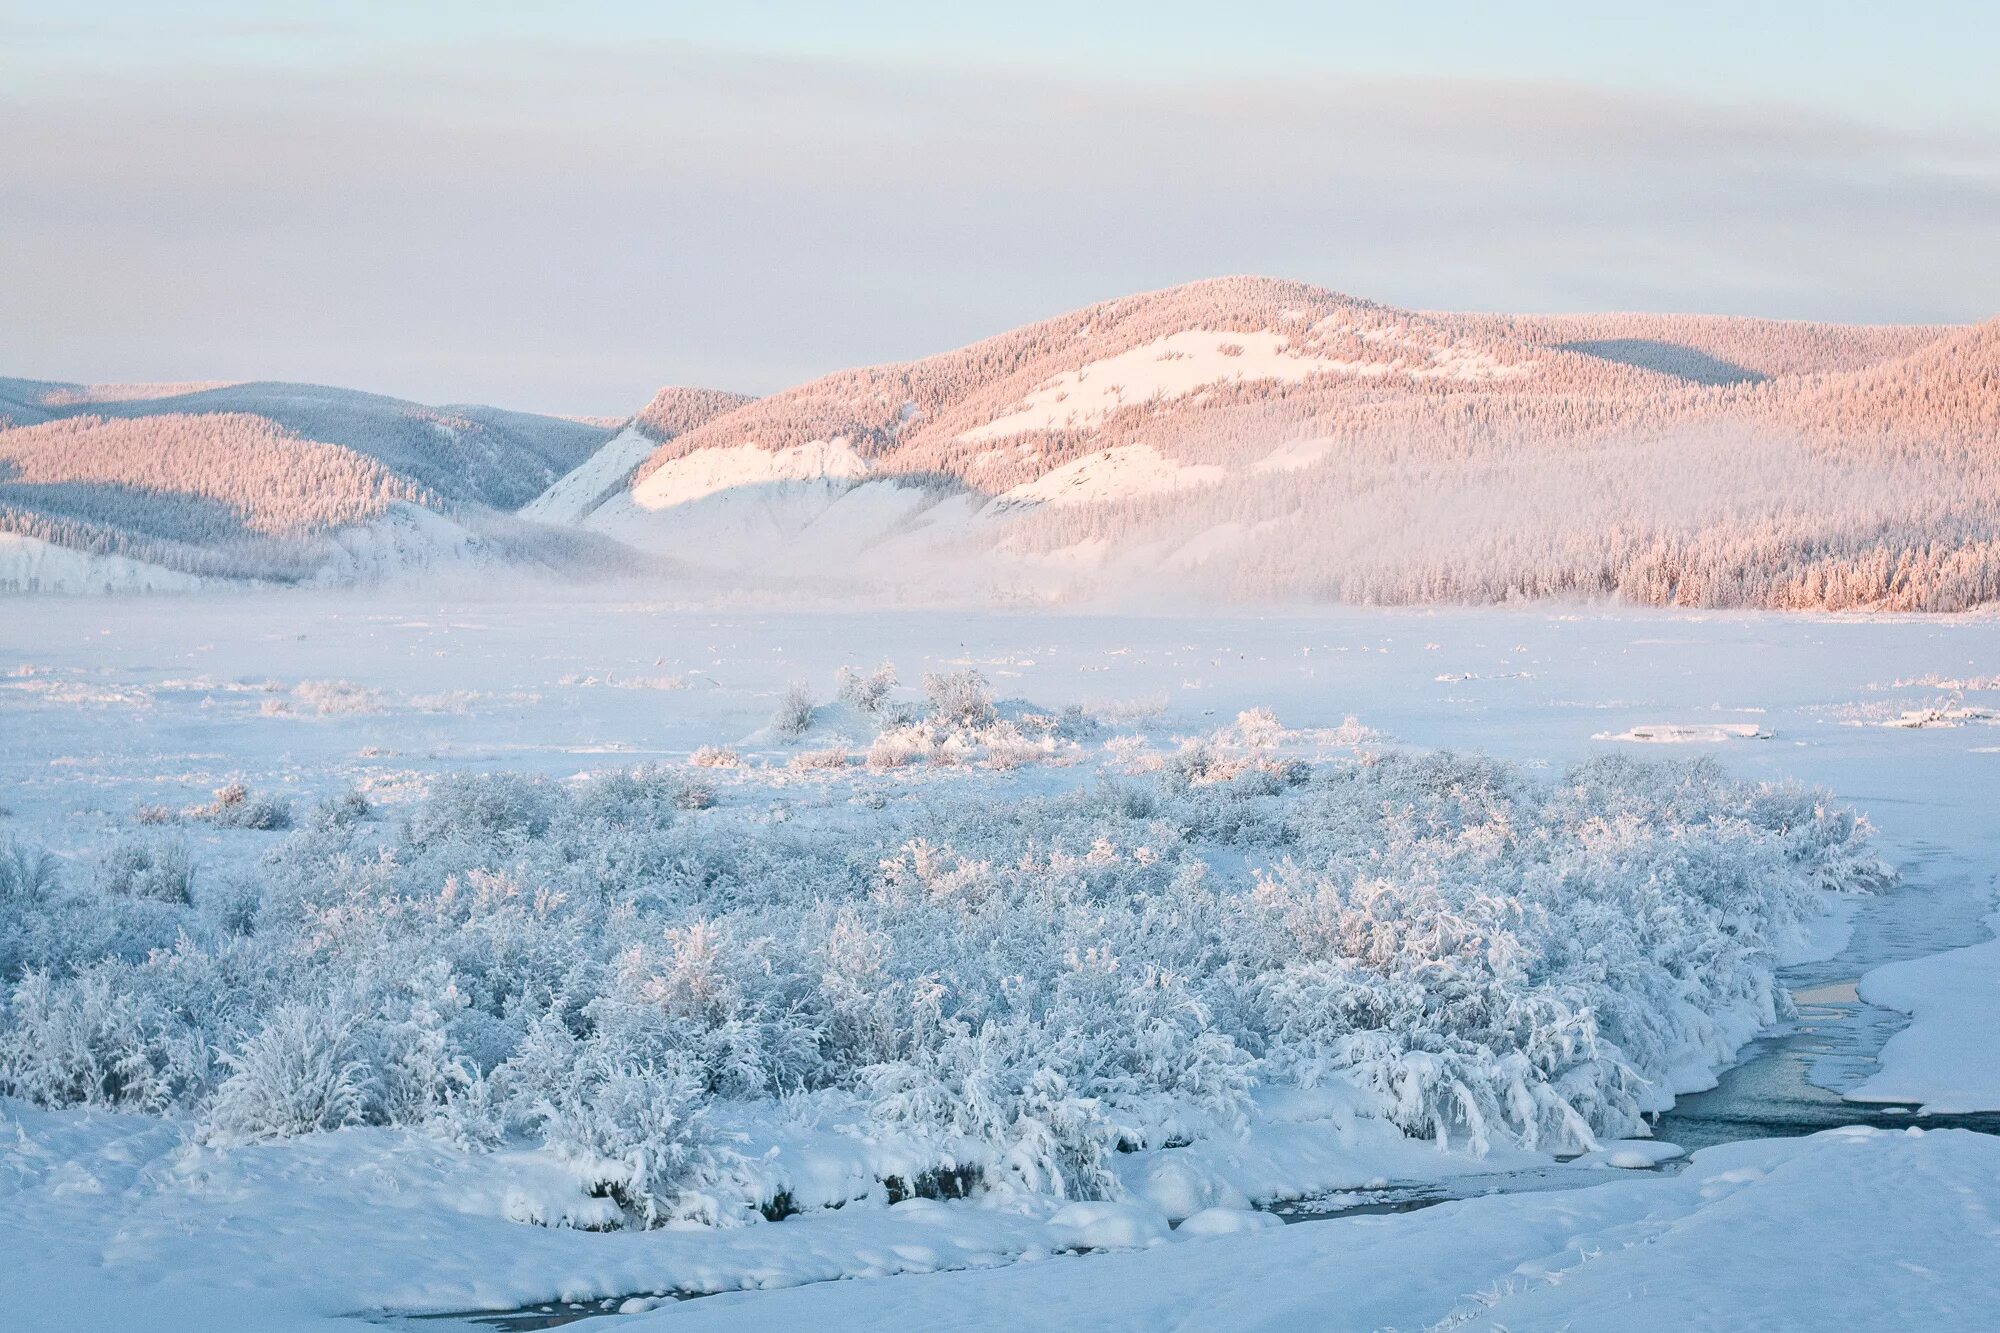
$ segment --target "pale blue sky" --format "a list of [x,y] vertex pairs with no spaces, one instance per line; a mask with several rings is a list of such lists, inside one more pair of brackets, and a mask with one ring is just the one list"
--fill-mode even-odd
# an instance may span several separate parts
[[485,399],[556,410],[621,412],[668,380],[764,390],[843,364],[919,354],[1094,299],[1224,271],[1282,273],[1403,305],[1493,308],[1668,308],[1877,320],[1975,319],[2000,311],[2000,5],[1539,3],[1138,3],[880,4],[164,3],[0,4],[0,372],[75,379],[300,376],[437,399]]

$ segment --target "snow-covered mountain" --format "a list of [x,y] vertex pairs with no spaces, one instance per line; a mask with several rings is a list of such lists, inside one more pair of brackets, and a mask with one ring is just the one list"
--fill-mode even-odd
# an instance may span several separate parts
[[598,575],[650,569],[662,580],[943,601],[1131,597],[1420,602],[1566,597],[1661,603],[1951,610],[2000,600],[2000,326],[1853,326],[1690,315],[1519,315],[1406,311],[1282,280],[1228,277],[1105,302],[917,361],[842,371],[764,398],[669,387],[618,427],[290,385],[83,386],[0,380],[0,530],[18,538],[0,585],[133,586],[133,569],[88,562],[113,557],[184,577],[358,578],[379,567],[521,560]]
[[[0,557],[0,588],[110,589],[185,587],[191,579],[314,580],[369,577],[473,557],[502,559],[491,537],[499,515],[518,508],[596,452],[613,430],[566,420],[475,406],[432,407],[349,390],[290,384],[92,386],[0,379],[0,531],[12,538]],[[552,531],[546,563],[560,565],[581,546],[609,550],[603,541]],[[526,555],[528,525],[512,525],[507,551]]]
[[1610,595],[1651,602],[1957,607],[2000,597],[1993,409],[2000,399],[1982,356],[1995,328],[1864,327],[1705,316],[1452,314],[1403,311],[1291,281],[1232,277],[1106,302],[919,361],[851,370],[677,424],[642,461],[630,434],[589,474],[630,477],[593,504],[545,501],[581,527],[722,575],[847,582],[922,597],[1044,597],[1143,592],[1269,599],[1427,600]]
[[746,395],[697,388],[667,387],[611,438],[518,511],[523,518],[546,523],[577,523],[629,486],[633,473],[664,443],[752,400]]

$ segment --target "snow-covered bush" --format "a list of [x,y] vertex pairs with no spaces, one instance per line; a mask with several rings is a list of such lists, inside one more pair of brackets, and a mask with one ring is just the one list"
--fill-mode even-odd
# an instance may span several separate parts
[[0,1028],[0,1090],[48,1105],[88,1105],[159,1111],[197,1087],[206,1062],[200,1043],[187,1033],[171,1033],[152,996],[135,995],[119,987],[111,970],[95,969],[59,984],[43,971],[28,971],[7,999],[4,1028]]
[[183,904],[190,901],[193,872],[191,855],[185,842],[175,836],[154,841],[127,839],[114,844],[102,855],[97,868],[97,885],[105,894]]
[[59,864],[45,849],[33,848],[11,838],[4,847],[0,847],[0,908],[9,907],[24,908],[28,899],[42,897],[53,891],[60,883]]
[[351,789],[346,792],[320,799],[313,804],[309,819],[310,826],[324,828],[349,825],[368,819],[373,812],[370,802],[360,791]]
[[995,717],[993,702],[984,675],[972,667],[953,672],[925,674],[924,681],[928,719],[955,728],[977,728],[989,724]]
[[292,689],[292,697],[299,709],[321,716],[346,716],[378,714],[386,710],[386,699],[380,690],[342,680],[302,680]]
[[629,823],[650,813],[663,818],[668,810],[702,810],[715,804],[715,791],[709,780],[665,765],[646,765],[634,770],[609,772],[596,775],[577,793],[582,807]]
[[292,827],[291,804],[278,798],[253,793],[238,779],[215,790],[213,802],[189,807],[182,812],[182,818],[211,824],[217,827],[273,831]]
[[885,663],[866,675],[851,667],[842,667],[838,676],[837,698],[862,713],[894,724],[908,720],[906,711],[896,706],[890,696],[899,683],[892,665]]
[[690,757],[689,762],[692,766],[725,769],[739,768],[742,762],[739,754],[731,748],[712,745],[703,745],[695,750]]
[[516,774],[447,775],[435,785],[429,797],[408,820],[408,839],[419,846],[448,839],[475,842],[500,838],[529,839],[547,833],[559,797],[545,784]]
[[865,756],[865,762],[872,770],[883,771],[932,760],[938,755],[939,743],[926,728],[916,725],[905,725],[884,730],[872,740]]
[[805,684],[795,684],[787,689],[781,698],[770,725],[771,734],[781,739],[794,740],[802,736],[811,728],[817,710],[812,692]]
[[[401,824],[318,817],[277,844],[250,879],[154,902],[138,888],[153,859],[69,892],[37,852],[0,855],[1,1091],[52,1104],[93,1101],[195,1114],[219,1140],[281,1136],[348,1124],[423,1125],[475,1149],[524,1138],[559,1155],[636,1221],[754,1218],[758,1144],[731,1147],[745,1108],[796,1096],[836,1098],[854,1124],[929,1154],[942,1178],[1082,1199],[1115,1195],[1114,1153],[1237,1133],[1259,1084],[1353,1084],[1377,1116],[1438,1142],[1569,1149],[1636,1132],[1686,1069],[1717,1066],[1786,1004],[1774,960],[1799,935],[1818,890],[1877,888],[1887,877],[1859,821],[1812,791],[1731,781],[1713,764],[1597,760],[1553,777],[1480,757],[1389,752],[1306,765],[1284,754],[1274,718],[1250,713],[1150,772],[1040,793],[969,764],[865,815],[843,801],[788,817],[754,799],[711,809],[689,770],[655,766],[563,783],[502,773],[441,779]],[[1007,743],[1073,747],[1011,704],[993,702],[975,730],[927,717],[878,735],[869,764],[894,769],[892,745],[941,756]],[[934,692],[950,717],[979,717],[983,689],[965,680]]]
[[288,1004],[278,1009],[264,1026],[244,1043],[242,1050],[223,1054],[231,1073],[219,1086],[206,1118],[210,1135],[227,1142],[291,1137],[356,1123],[361,1117],[364,1068],[355,1053],[350,1022],[317,1005]]

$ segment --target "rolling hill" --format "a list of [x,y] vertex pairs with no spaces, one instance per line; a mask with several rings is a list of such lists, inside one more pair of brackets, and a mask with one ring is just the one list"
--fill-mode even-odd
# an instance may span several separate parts
[[0,566],[61,586],[129,587],[158,576],[322,581],[435,562],[523,562],[599,575],[647,573],[685,589],[752,586],[784,595],[963,600],[1490,602],[1529,598],[1615,599],[1644,604],[1953,610],[2000,601],[2000,321],[1977,326],[1855,326],[1696,315],[1522,315],[1408,311],[1281,279],[1221,278],[1104,302],[919,360],[841,371],[763,398],[669,387],[617,427],[294,385],[89,386],[0,380]]
[[484,407],[431,407],[356,391],[290,384],[89,386],[0,379],[0,503],[0,587],[183,587],[189,578],[276,580],[364,578],[409,565],[479,558],[527,558],[560,565],[575,551],[611,549],[585,534],[539,530],[505,518],[595,451],[613,432],[606,428]]
[[1232,277],[1106,302],[919,361],[849,370],[682,424],[635,466],[636,440],[606,469],[631,478],[566,519],[700,570],[929,598],[1211,597],[1231,600],[1488,601],[1528,597],[1618,598],[1647,603],[1955,609],[2000,599],[2000,485],[1991,348],[1995,327],[1849,326],[1707,316],[1462,314],[1404,311],[1290,281]]

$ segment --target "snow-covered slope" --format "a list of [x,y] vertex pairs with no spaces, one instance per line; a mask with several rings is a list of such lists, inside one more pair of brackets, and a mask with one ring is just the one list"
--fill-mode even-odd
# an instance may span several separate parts
[[713,390],[665,388],[618,432],[475,409],[435,409],[301,385],[156,386],[142,392],[0,380],[0,413],[40,422],[0,432],[0,530],[196,573],[307,578],[320,567],[299,541],[378,520],[390,504],[497,509],[736,581],[831,582],[937,598],[1117,595],[1408,602],[1559,597],[1684,604],[1954,610],[2000,600],[2000,328],[1862,327],[1702,316],[1449,314],[1400,310],[1298,282],[1230,277],[1104,302],[917,361],[843,371],[758,400]]
[[1232,277],[1102,303],[923,360],[845,371],[721,413],[667,438],[633,473],[631,485],[579,517],[583,527],[739,577],[837,574],[887,588],[1004,589],[1003,596],[1144,591],[1202,596],[1422,601],[1556,596],[1718,604],[1954,609],[2000,598],[2000,399],[1991,331],[1912,326],[1874,328],[1701,316],[1419,314],[1281,280]]
[[564,475],[519,511],[524,519],[553,523],[577,523],[625,487],[633,471],[657,448],[658,442],[629,424],[570,472]]
[[1010,505],[1091,503],[1165,493],[1218,484],[1228,473],[1224,467],[1208,464],[1183,464],[1164,457],[1149,445],[1127,445],[1085,455],[1006,491],[1000,498]]
[[[456,521],[428,522],[424,541],[379,538],[411,526],[410,507],[467,515],[514,508],[587,458],[612,431],[571,421],[479,407],[434,408],[353,391],[289,384],[96,386],[0,380],[0,434],[0,530],[48,546],[206,578],[299,581],[378,575],[401,553],[425,568],[436,563],[434,541]],[[126,579],[35,576],[36,587],[124,587]]]
[[192,591],[206,582],[197,576],[116,555],[99,554],[69,549],[29,536],[0,531],[0,593],[138,593]]
[[81,418],[141,422],[221,415],[260,418],[285,436],[350,450],[449,500],[474,502],[505,510],[518,508],[583,460],[614,432],[576,421],[475,405],[431,406],[348,389],[275,382],[210,385],[93,386],[0,380],[0,412],[18,425],[33,424],[24,408],[40,421]]
[[520,516],[539,523],[577,524],[626,488],[633,474],[662,443],[753,400],[747,396],[720,391],[670,386],[659,391],[650,403],[605,444],[520,510]]

